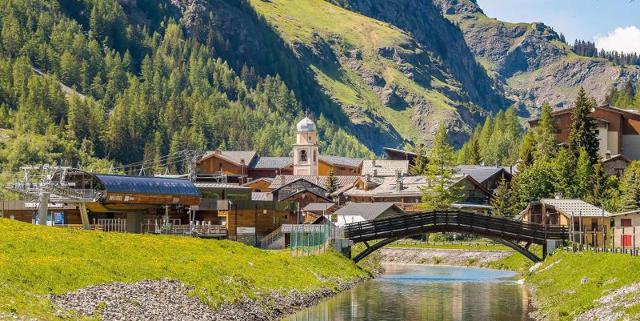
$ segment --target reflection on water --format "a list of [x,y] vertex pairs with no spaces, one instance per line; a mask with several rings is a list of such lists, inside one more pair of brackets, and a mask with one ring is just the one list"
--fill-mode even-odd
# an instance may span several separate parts
[[378,279],[372,280],[285,319],[291,321],[342,321],[371,320],[380,321],[403,320],[492,320],[498,321],[507,320],[528,320],[528,296],[524,287],[516,283],[512,272],[473,268],[434,266],[410,266],[396,265],[386,267],[387,273]]

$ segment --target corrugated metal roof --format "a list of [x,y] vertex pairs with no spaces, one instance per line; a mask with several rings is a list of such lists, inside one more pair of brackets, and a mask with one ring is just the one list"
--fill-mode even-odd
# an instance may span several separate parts
[[102,183],[107,192],[139,194],[155,194],[164,195],[187,196],[200,196],[200,192],[190,180],[152,177],[138,176],[127,176],[115,175],[95,174],[96,178]]
[[611,214],[603,209],[579,199],[542,199],[541,202],[542,204],[549,205],[553,206],[556,210],[561,212],[567,215],[572,215],[576,216],[580,215],[585,216],[603,216],[610,216]]

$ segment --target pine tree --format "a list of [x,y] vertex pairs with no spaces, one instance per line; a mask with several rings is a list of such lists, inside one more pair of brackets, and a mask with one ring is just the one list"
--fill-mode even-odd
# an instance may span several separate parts
[[462,187],[457,184],[454,179],[455,169],[453,149],[447,140],[446,128],[441,123],[435,136],[433,145],[426,171],[427,185],[421,189],[422,195],[422,206],[425,210],[446,209],[450,207],[450,205],[463,199]]
[[536,144],[535,135],[532,131],[528,131],[524,136],[519,148],[519,154],[518,152],[520,163],[521,165],[528,166],[532,165],[534,161],[534,155],[536,151]]
[[575,103],[574,109],[572,115],[572,122],[570,126],[569,143],[569,148],[576,157],[579,155],[580,148],[584,148],[588,155],[591,164],[595,164],[598,159],[599,142],[596,133],[597,126],[594,120],[588,115],[594,106],[592,100],[588,98],[584,89],[585,88],[580,88]]
[[333,168],[329,170],[325,186],[324,186],[328,193],[332,193],[336,191],[338,188],[338,180],[336,176],[335,177]]

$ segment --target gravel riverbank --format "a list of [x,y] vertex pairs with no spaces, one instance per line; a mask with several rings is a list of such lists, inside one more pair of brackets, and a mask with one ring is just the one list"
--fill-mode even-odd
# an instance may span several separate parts
[[326,288],[315,291],[303,293],[295,290],[283,295],[275,292],[265,295],[263,299],[258,301],[247,298],[236,303],[224,305],[215,310],[204,304],[194,297],[188,295],[192,288],[180,282],[171,280],[152,280],[138,282],[133,284],[115,283],[89,287],[67,294],[51,296],[51,301],[61,309],[60,314],[66,314],[63,310],[75,311],[84,316],[97,316],[103,320],[130,320],[134,321],[151,320],[164,320],[168,321],[179,320],[197,321],[202,320],[222,321],[247,320],[275,320],[303,308],[316,304],[323,299],[350,288],[363,281],[343,282],[335,289]]
[[437,264],[463,266],[482,266],[488,263],[508,257],[513,252],[505,251],[478,251],[468,250],[446,249],[420,248],[384,248],[380,250],[380,256],[381,263],[408,264]]

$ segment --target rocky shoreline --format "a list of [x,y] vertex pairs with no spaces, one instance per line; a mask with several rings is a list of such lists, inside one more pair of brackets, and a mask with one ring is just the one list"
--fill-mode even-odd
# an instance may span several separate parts
[[51,301],[60,308],[59,312],[61,316],[69,316],[69,312],[90,317],[97,317],[103,320],[129,320],[133,321],[160,320],[172,321],[177,320],[197,321],[202,320],[224,321],[247,320],[261,321],[266,320],[276,320],[304,308],[317,304],[322,300],[349,289],[366,279],[359,279],[347,282],[341,282],[336,289],[324,288],[309,292],[292,291],[287,294],[272,292],[263,296],[262,300],[254,300],[247,298],[235,303],[221,305],[218,309],[214,310],[196,298],[188,295],[194,289],[178,281],[170,280],[150,280],[142,281],[132,284],[116,283],[93,286],[62,295],[51,295]]
[[383,264],[418,264],[468,266],[484,266],[489,263],[495,261],[508,257],[513,252],[505,251],[482,251],[449,249],[422,248],[384,248],[380,250],[380,262]]

